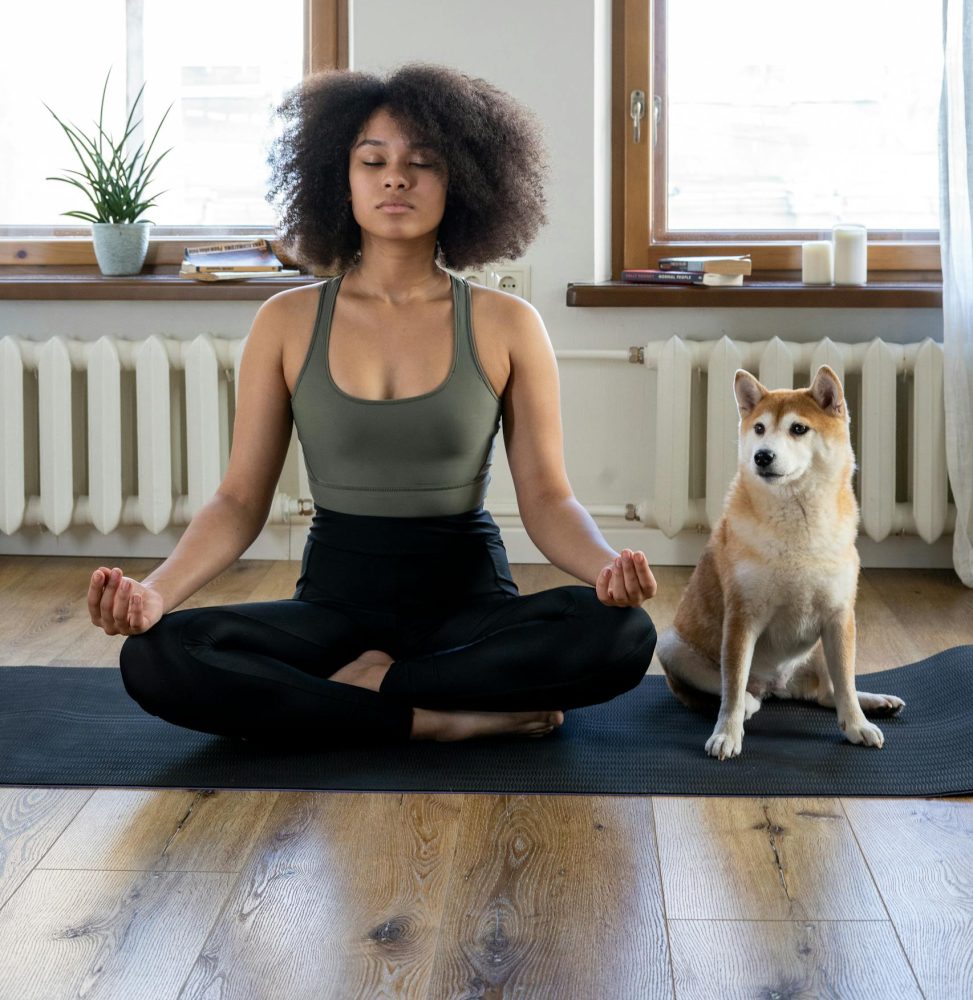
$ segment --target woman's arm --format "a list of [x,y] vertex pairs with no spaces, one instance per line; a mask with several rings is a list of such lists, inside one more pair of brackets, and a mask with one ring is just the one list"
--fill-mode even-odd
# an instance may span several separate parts
[[510,374],[504,394],[503,425],[506,449],[521,518],[530,538],[551,563],[597,588],[599,597],[607,603],[637,604],[655,594],[656,584],[643,553],[625,550],[620,554],[610,547],[590,515],[575,498],[565,471],[558,372],[554,352],[540,316],[532,306],[514,298],[503,305],[510,314],[504,326],[509,333]]
[[87,596],[91,620],[109,634],[143,632],[233,563],[250,546],[265,524],[290,439],[292,422],[289,395],[282,368],[282,342],[296,308],[286,293],[267,300],[255,316],[241,359],[231,451],[227,471],[215,495],[197,511],[169,557],[140,583],[124,576],[120,568],[101,567],[93,573]]

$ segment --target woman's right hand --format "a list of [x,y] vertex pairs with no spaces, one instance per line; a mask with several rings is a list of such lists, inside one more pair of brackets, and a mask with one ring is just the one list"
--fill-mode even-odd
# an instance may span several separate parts
[[92,623],[100,627],[109,635],[123,634],[130,635],[142,633],[153,627],[164,615],[164,604],[162,595],[153,589],[123,575],[121,569],[117,567],[110,569],[103,566],[92,573],[88,594],[88,608]]

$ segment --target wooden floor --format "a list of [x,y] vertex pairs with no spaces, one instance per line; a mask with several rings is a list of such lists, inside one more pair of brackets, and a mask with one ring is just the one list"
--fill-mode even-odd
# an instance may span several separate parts
[[[638,998],[802,1000],[973,997],[973,800],[879,800],[347,794],[0,788],[0,1000],[251,998],[255,1000],[355,1000],[359,998],[615,1000]],[[0,557],[0,663],[116,666],[120,640],[90,626],[83,600],[92,559]],[[973,596],[947,571],[871,571],[864,573],[858,603],[860,672],[889,668],[973,639]],[[249,562],[233,567],[186,606],[288,597],[298,571],[295,563]],[[669,623],[689,570],[659,568],[660,595],[647,606],[660,629]],[[572,580],[552,568],[520,566],[514,572],[524,593]],[[156,561],[132,560],[123,568],[141,578]]]

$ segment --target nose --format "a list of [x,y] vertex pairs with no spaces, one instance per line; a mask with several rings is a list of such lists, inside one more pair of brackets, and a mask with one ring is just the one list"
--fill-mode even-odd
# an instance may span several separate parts
[[757,466],[761,468],[765,468],[771,464],[772,464],[775,458],[775,453],[766,449],[760,449],[754,455],[754,461]]
[[408,179],[407,172],[396,164],[390,161],[384,177],[384,185],[386,189],[396,188],[400,189],[408,186]]

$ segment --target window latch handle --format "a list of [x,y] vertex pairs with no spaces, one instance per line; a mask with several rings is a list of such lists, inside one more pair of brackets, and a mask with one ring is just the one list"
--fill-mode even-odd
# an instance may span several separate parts
[[641,121],[645,117],[646,99],[645,91],[640,90],[632,90],[630,97],[630,116],[633,121],[633,138],[635,143],[640,143],[641,139]]

